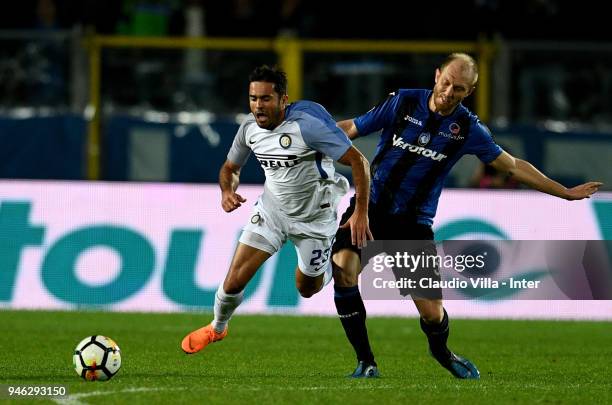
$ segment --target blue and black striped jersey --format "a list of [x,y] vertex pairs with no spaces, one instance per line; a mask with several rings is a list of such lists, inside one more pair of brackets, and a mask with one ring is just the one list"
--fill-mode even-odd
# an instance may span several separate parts
[[402,89],[395,93],[391,93],[387,99],[354,121],[359,134],[363,136],[383,129],[372,164],[371,202],[376,208],[376,212],[416,215],[418,223],[432,225],[438,202],[445,179],[454,164],[465,154],[475,154],[483,163],[489,163],[498,157],[503,150],[494,142],[488,129],[476,116],[460,104],[451,115],[445,116],[432,112],[428,107],[428,100],[433,91],[420,89]]

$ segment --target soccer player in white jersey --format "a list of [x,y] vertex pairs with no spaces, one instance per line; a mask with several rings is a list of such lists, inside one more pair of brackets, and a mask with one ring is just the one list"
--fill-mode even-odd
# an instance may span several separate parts
[[296,286],[302,296],[308,298],[323,288],[332,276],[330,253],[337,226],[336,205],[349,188],[348,180],[334,170],[333,160],[351,167],[356,193],[356,207],[354,213],[343,227],[350,228],[352,242],[361,248],[371,236],[368,221],[369,179],[369,164],[322,106],[311,101],[298,101],[288,105],[286,73],[274,68],[263,66],[254,69],[249,78],[249,96],[251,112],[241,124],[219,176],[222,193],[221,207],[228,213],[240,207],[246,200],[237,193],[241,168],[253,152],[263,168],[266,178],[263,193],[255,204],[250,220],[243,229],[226,278],[215,293],[214,318],[210,324],[190,333],[182,340],[181,347],[186,354],[197,353],[211,343],[223,339],[227,333],[229,319],[242,300],[243,290],[260,266],[289,240],[294,243],[297,253]]

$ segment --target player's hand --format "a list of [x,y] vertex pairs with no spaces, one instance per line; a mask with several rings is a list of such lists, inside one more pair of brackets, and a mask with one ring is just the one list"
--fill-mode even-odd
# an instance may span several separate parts
[[598,182],[588,182],[569,189],[567,191],[566,199],[571,201],[572,200],[580,200],[585,198],[589,198],[592,194],[596,193],[603,184],[604,183]]
[[350,227],[351,233],[351,238],[352,244],[356,246],[360,249],[367,245],[367,240],[372,240],[374,239],[369,227],[369,221],[367,213],[361,214],[355,211],[345,224],[341,225],[340,228],[345,228]]
[[222,192],[222,208],[227,212],[231,212],[239,207],[247,200],[240,195],[232,191]]

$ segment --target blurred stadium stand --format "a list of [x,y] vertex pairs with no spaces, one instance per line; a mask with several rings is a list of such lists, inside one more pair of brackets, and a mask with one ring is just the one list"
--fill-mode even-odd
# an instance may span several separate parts
[[[241,117],[248,109],[246,91],[248,71],[260,63],[280,63],[290,72],[301,68],[297,95],[323,103],[338,120],[363,113],[397,87],[432,87],[434,68],[455,41],[474,44],[475,56],[484,56],[482,46],[491,46],[488,80],[480,85],[485,88],[487,104],[482,106],[483,98],[469,97],[467,105],[479,112],[500,142],[569,186],[588,179],[605,181],[604,189],[612,190],[612,101],[612,32],[601,29],[607,16],[585,2],[578,4],[551,0],[442,2],[435,4],[381,1],[366,10],[354,6],[330,11],[330,2],[290,0],[196,1],[160,0],[106,1],[28,0],[11,5],[0,13],[0,164],[0,178],[85,179],[191,182],[214,183]],[[353,46],[358,39],[373,40],[381,49],[397,41],[412,41],[420,46],[410,51],[377,52]],[[455,168],[448,185],[466,187],[478,162],[466,159]],[[253,158],[241,176],[244,183],[258,183],[264,179]],[[239,42],[217,42],[215,46],[185,47],[181,45],[228,36]],[[375,149],[376,137],[360,139],[356,143],[370,157]],[[323,42],[345,50],[336,52],[319,50]],[[308,49],[301,40],[325,38]],[[143,36],[157,40],[139,44]],[[182,43],[171,39],[179,37],[191,38]],[[253,37],[265,38],[255,44]],[[297,44],[303,52],[290,48]]]

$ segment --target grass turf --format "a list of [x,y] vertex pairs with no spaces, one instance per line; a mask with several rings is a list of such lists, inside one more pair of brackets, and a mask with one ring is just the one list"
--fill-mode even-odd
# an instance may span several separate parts
[[[343,377],[355,367],[354,357],[338,320],[324,317],[256,316],[238,315],[233,318],[228,336],[224,341],[210,346],[204,352],[190,356],[184,355],[179,346],[182,336],[212,319],[209,314],[143,314],[88,312],[37,312],[0,310],[0,349],[0,384],[21,385],[67,385],[71,398],[63,403],[90,404],[249,403],[263,401],[286,403],[404,403],[409,401],[467,403],[524,403],[611,402],[612,323],[602,322],[511,321],[503,320],[451,320],[450,348],[475,362],[481,371],[481,381],[463,381],[455,379],[427,355],[426,342],[416,319],[374,318],[368,320],[370,336],[382,375],[380,379],[356,380]],[[123,366],[118,374],[109,382],[87,382],[79,378],[72,368],[72,350],[81,339],[92,334],[108,335],[118,343],[122,351]],[[4,397],[0,403],[11,402]]]

